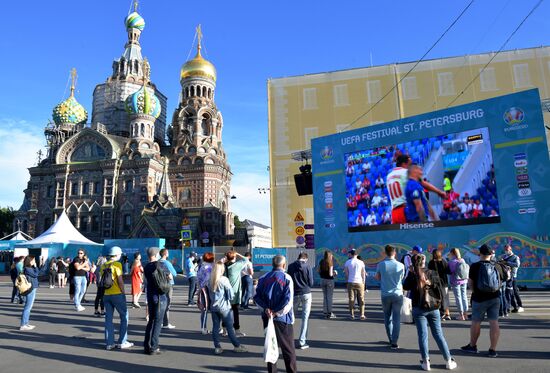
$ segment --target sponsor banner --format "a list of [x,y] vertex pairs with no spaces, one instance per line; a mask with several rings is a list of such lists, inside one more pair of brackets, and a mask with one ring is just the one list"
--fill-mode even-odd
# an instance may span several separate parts
[[287,256],[287,252],[286,248],[253,248],[252,251],[252,260],[254,271],[268,271],[272,269],[272,260],[275,255],[280,255]]

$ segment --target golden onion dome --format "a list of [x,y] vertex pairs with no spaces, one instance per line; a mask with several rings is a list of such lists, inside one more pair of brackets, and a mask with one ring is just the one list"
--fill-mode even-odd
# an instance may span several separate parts
[[180,82],[187,78],[200,77],[216,81],[216,70],[213,64],[207,60],[203,58],[200,52],[201,48],[200,44],[199,44],[196,56],[192,59],[186,62],[182,67],[180,73]]

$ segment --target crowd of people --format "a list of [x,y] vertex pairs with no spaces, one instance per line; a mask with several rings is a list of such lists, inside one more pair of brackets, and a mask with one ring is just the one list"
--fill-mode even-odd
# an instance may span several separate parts
[[[441,250],[434,250],[428,262],[421,246],[415,246],[398,261],[396,248],[388,244],[385,248],[386,258],[377,265],[375,277],[380,283],[381,302],[388,344],[391,349],[398,349],[402,314],[407,313],[408,303],[417,330],[422,369],[431,370],[428,342],[428,326],[445,361],[447,369],[456,369],[457,363],[450,353],[441,325],[441,320],[451,320],[449,290],[453,291],[458,313],[455,319],[465,321],[471,318],[470,339],[460,350],[469,353],[477,353],[481,322],[487,317],[490,327],[490,344],[487,356],[496,357],[499,331],[498,317],[507,317],[510,312],[524,312],[516,283],[520,259],[507,244],[504,255],[497,261],[494,257],[494,250],[483,244],[479,249],[480,260],[469,266],[462,257],[459,249],[452,248],[445,259]],[[189,306],[197,305],[200,311],[198,329],[204,334],[212,334],[215,355],[224,353],[219,336],[227,336],[237,354],[249,351],[240,341],[245,335],[239,317],[239,311],[248,307],[251,299],[258,308],[265,328],[272,321],[287,372],[297,372],[296,349],[308,349],[308,329],[314,283],[313,269],[306,252],[301,252],[296,261],[287,265],[285,256],[277,255],[272,260],[273,269],[259,278],[254,289],[250,252],[242,255],[231,249],[217,262],[212,252],[207,252],[200,258],[193,251],[185,260],[185,268],[189,283]],[[128,341],[128,314],[121,248],[115,246],[108,249],[105,256],[92,263],[82,248],[71,262],[57,257],[48,262],[50,287],[55,286],[62,288],[69,282],[69,294],[77,312],[85,311],[82,304],[90,283],[96,282],[95,316],[105,316],[105,346],[107,350],[132,348],[135,343]],[[140,253],[136,253],[129,274],[131,281],[131,307],[140,308],[140,296],[145,291],[146,317],[147,322],[143,344],[144,354],[161,355],[160,338],[162,329],[173,329],[169,316],[176,271],[168,259],[169,250],[152,247],[147,250],[147,265],[142,265]],[[29,331],[35,328],[30,322],[32,309],[39,286],[39,269],[47,264],[30,255],[15,258],[10,272],[13,282],[12,303],[24,303],[20,324],[20,331]],[[355,320],[357,302],[360,320],[366,320],[365,308],[366,272],[364,263],[354,250],[350,250],[344,271],[347,286],[349,318]],[[333,304],[336,272],[333,254],[327,250],[317,266],[323,295],[323,316],[328,319],[334,319]],[[296,315],[300,317],[301,325],[296,342],[293,327]],[[277,372],[276,362],[267,362],[268,372]],[[115,333],[114,316],[115,310],[120,320],[118,333]],[[467,286],[472,290],[471,307],[467,295]],[[208,313],[212,320],[212,329],[208,328]]]

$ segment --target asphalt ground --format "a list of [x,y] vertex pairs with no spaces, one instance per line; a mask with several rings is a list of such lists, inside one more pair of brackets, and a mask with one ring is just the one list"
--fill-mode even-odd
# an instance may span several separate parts
[[[197,307],[187,307],[187,285],[176,285],[175,298],[171,312],[171,322],[178,328],[162,331],[160,344],[164,354],[157,356],[143,355],[143,337],[145,326],[145,311],[130,309],[129,340],[136,344],[131,350],[105,351],[104,336],[104,320],[93,316],[93,305],[87,303],[85,312],[77,313],[68,299],[68,289],[51,289],[45,284],[41,283],[30,319],[36,330],[24,332],[18,330],[22,306],[9,303],[12,283],[0,282],[0,372],[35,372],[39,373],[60,372],[266,372],[262,357],[263,345],[263,332],[258,311],[253,309],[241,312],[241,330],[248,335],[240,340],[249,349],[249,353],[235,354],[227,338],[222,338],[222,347],[227,348],[222,355],[214,356],[211,335],[202,335],[199,331],[199,313]],[[367,293],[367,321],[348,320],[346,289],[336,288],[334,303],[337,320],[322,320],[322,292],[314,288],[309,330],[309,350],[297,350],[298,368],[300,372],[390,372],[419,371],[419,352],[415,325],[402,325],[399,350],[390,350],[386,341],[378,290],[372,290]],[[469,341],[469,321],[444,321],[444,331],[449,347],[458,364],[458,372],[550,372],[550,292],[522,292],[526,312],[501,320],[501,336],[498,348],[499,358],[493,359],[485,356],[489,343],[488,326],[484,324],[478,345],[481,353],[477,355],[467,355],[460,352],[460,347]],[[433,370],[440,370],[446,367],[433,339],[430,336],[430,356]],[[87,299],[94,300],[96,286],[92,285]],[[297,337],[301,321],[297,320],[294,331]],[[284,363],[281,356],[278,366],[280,371],[284,371]]]

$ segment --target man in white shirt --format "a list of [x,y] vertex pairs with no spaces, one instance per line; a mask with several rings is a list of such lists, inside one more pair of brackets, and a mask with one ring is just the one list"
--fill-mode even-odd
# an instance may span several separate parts
[[361,212],[359,212],[355,222],[356,227],[357,226],[361,226],[365,225],[365,219]]
[[366,278],[365,263],[357,258],[357,254],[354,248],[349,253],[350,259],[345,263],[344,270],[347,282],[348,298],[348,302],[351,320],[355,319],[354,310],[354,305],[358,297],[361,316],[360,314],[361,321],[362,320],[366,319],[364,308],[365,278]]
[[378,208],[380,204],[382,201],[382,197],[376,192],[375,196],[372,198],[371,205],[373,207]]
[[461,214],[464,218],[469,218],[468,210],[468,206],[467,202],[468,200],[465,196],[462,201],[458,206],[459,209]]
[[376,215],[375,215],[374,211],[371,211],[369,215],[368,215],[366,219],[366,224],[364,225],[377,225]]

